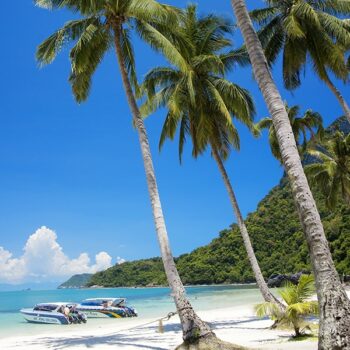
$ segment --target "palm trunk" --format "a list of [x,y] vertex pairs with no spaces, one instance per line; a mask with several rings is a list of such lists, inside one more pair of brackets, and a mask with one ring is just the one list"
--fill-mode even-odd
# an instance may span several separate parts
[[347,119],[350,124],[350,108],[344,98],[340,92],[333,83],[327,75],[327,78],[324,80],[326,84],[335,96],[337,99],[342,108]]
[[272,117],[280,148],[284,166],[289,178],[297,208],[307,243],[316,283],[320,314],[319,349],[323,350],[338,349],[350,349],[350,302],[342,285],[332,259],[319,214],[305,175],[303,169],[287,113],[280,94],[273,80],[261,45],[252,23],[244,0],[231,0],[232,5],[248,51],[256,80],[263,95],[269,111]]
[[135,125],[138,132],[139,139],[146,175],[147,182],[159,244],[163,263],[168,282],[171,289],[172,293],[181,322],[183,333],[183,339],[190,342],[202,337],[212,334],[209,326],[202,321],[196,314],[187,298],[185,289],[179,275],[172,255],[160,200],[152,158],[146,130],[135,99],[124,62],[120,39],[121,35],[121,24],[115,26],[115,46],[121,75],[124,87]]
[[231,203],[240,231],[248,257],[258,286],[263,297],[266,302],[272,302],[277,304],[281,309],[284,308],[283,304],[271,293],[265,281],[260,268],[253,249],[247,228],[245,224],[232,186],[221,157],[216,149],[212,146],[212,153],[215,160],[217,164],[225,184]]
[[295,337],[300,337],[301,336],[300,329],[299,327],[294,325]]

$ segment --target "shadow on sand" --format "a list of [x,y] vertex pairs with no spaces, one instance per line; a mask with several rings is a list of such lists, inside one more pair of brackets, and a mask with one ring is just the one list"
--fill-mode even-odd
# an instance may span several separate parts
[[[175,347],[181,343],[181,326],[177,323],[164,324],[164,333],[158,334],[158,325],[150,326],[142,326],[129,330],[123,330],[105,335],[100,335],[70,336],[68,335],[61,338],[48,337],[44,337],[33,340],[29,340],[25,343],[29,347],[33,346],[45,349],[45,348],[59,350],[68,349],[77,346],[89,348],[93,349],[96,346],[103,344],[103,345],[121,349],[125,348],[157,350],[168,350]],[[255,317],[251,317],[243,320],[228,320],[208,323],[213,330],[220,329],[231,329],[235,328],[241,329],[252,330],[257,329],[261,330],[264,328],[254,327],[255,321],[260,321]],[[252,322],[252,327],[244,326]],[[174,332],[176,335],[174,338]]]

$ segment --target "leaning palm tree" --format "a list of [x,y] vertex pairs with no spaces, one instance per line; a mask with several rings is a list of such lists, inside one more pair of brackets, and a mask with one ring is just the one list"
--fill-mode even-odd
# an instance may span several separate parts
[[316,159],[316,162],[305,167],[305,171],[311,184],[313,184],[317,186],[325,196],[327,206],[333,210],[341,198],[348,204],[350,204],[350,134],[346,136],[341,131],[336,131],[330,138],[321,145],[307,151],[308,153]]
[[168,282],[175,302],[182,326],[184,340],[193,341],[213,335],[209,327],[196,314],[186,296],[185,290],[178,273],[171,251],[164,219],[146,130],[138,108],[134,94],[133,87],[137,88],[137,84],[134,63],[134,58],[130,36],[130,30],[135,27],[142,33],[142,37],[147,39],[153,45],[157,44],[162,45],[166,48],[167,42],[152,24],[162,26],[166,23],[171,24],[176,11],[153,0],[36,0],[36,4],[42,7],[53,9],[67,8],[80,14],[81,18],[67,23],[42,43],[39,47],[37,53],[38,60],[43,64],[50,64],[63,46],[73,43],[73,47],[70,52],[70,56],[72,71],[70,80],[75,98],[79,102],[84,101],[88,96],[92,75],[108,50],[114,47],[116,51],[120,72],[135,126],[138,132],[155,224],[163,262]]
[[[233,27],[231,23],[222,18],[211,15],[200,18],[197,15],[196,6],[191,5],[187,8],[180,25],[176,28],[177,36],[168,35],[175,48],[170,54],[164,53],[166,58],[172,63],[172,67],[158,67],[153,69],[146,75],[143,85],[144,90],[148,92],[148,100],[141,110],[146,115],[152,113],[157,107],[166,107],[168,112],[162,130],[159,144],[161,149],[166,138],[173,139],[179,128],[179,156],[181,160],[186,137],[190,137],[193,145],[192,152],[193,156],[197,157],[209,147],[216,162],[223,178],[241,234],[255,278],[265,301],[276,303],[280,308],[284,307],[269,290],[261,271],[232,186],[224,165],[224,160],[229,156],[231,146],[239,150],[239,135],[232,121],[233,116],[251,128],[253,124],[254,105],[248,91],[225,79],[225,73],[236,64],[249,63],[242,57],[241,52],[234,51],[222,52],[231,45],[231,41],[226,38],[225,34],[232,31]],[[180,63],[173,62],[172,55],[175,50],[181,59]],[[183,40],[176,40],[180,36]]]
[[[317,207],[304,172],[292,129],[285,106],[270,71],[262,46],[256,33],[244,0],[231,0],[232,5],[248,51],[255,78],[262,93],[273,121],[285,170],[288,175],[296,205],[303,228],[305,238],[307,242],[316,283],[320,314],[319,349],[349,349],[350,339],[350,302],[342,285],[334,264]],[[324,1],[329,5],[333,1]],[[348,3],[344,1],[344,6]]]
[[[308,131],[314,140],[322,138],[324,132],[322,118],[320,114],[311,110],[307,110],[302,117],[298,117],[300,110],[299,106],[288,107],[286,104],[286,107],[291,126],[292,126],[294,136],[300,155],[302,155],[306,150],[308,138],[307,135]],[[259,121],[256,125],[256,130],[260,133],[263,129],[267,129],[269,134],[269,141],[272,154],[274,155],[276,159],[282,162],[281,154],[279,148],[276,132],[274,127],[272,118],[267,117]]]
[[265,50],[266,58],[270,64],[275,62],[281,51],[283,56],[283,74],[285,86],[289,89],[294,89],[301,84],[300,74],[304,69],[310,57],[313,69],[318,76],[328,87],[338,100],[347,118],[350,123],[350,110],[349,106],[330,78],[330,72],[344,81],[348,81],[349,73],[345,56],[346,51],[350,49],[350,24],[345,20],[338,18],[350,15],[350,2],[341,0],[324,1],[304,0],[266,0],[268,7],[255,10],[250,13],[252,19],[262,27],[258,34]]

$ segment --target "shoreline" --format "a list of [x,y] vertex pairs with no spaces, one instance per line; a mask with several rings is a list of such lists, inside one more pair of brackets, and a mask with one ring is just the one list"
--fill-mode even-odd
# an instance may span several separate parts
[[[182,342],[182,334],[178,316],[174,316],[168,321],[163,321],[164,333],[159,333],[159,325],[157,320],[166,314],[166,311],[162,316],[118,319],[90,319],[87,324],[76,325],[43,327],[43,331],[35,334],[19,335],[9,334],[0,338],[1,349],[10,350],[26,350],[59,349],[80,350],[84,349],[95,350],[111,350],[115,348],[123,350],[168,350],[173,349]],[[273,321],[266,318],[260,319],[255,316],[253,302],[247,302],[240,305],[217,308],[205,309],[197,308],[196,310],[199,316],[210,325],[216,335],[222,340],[252,349],[289,350],[317,350],[317,338],[313,337],[300,341],[291,341],[292,330],[270,330]],[[350,291],[347,287],[347,293],[350,298]],[[311,323],[317,324],[317,320]]]
[[[121,287],[123,286],[115,287],[105,287],[101,286],[97,287],[75,287],[69,288],[71,287],[60,288],[36,289],[37,288],[24,289],[2,290],[0,290],[0,293],[17,292],[38,292],[42,291],[65,290],[100,290],[123,289],[156,289],[169,288],[169,286],[165,285],[163,286],[135,286]],[[208,284],[188,285],[184,285],[185,288],[208,287],[212,287],[239,286],[257,286],[257,283],[232,283],[228,284]]]
[[[70,287],[62,288],[55,288],[58,289],[63,290],[67,289],[69,290],[73,289],[88,290],[95,290],[104,289],[102,290],[111,289],[149,289],[166,288],[170,288],[170,287],[166,285],[162,286],[160,285],[158,286],[137,286],[121,287],[123,286],[115,287],[106,287],[100,286],[96,287],[92,286],[93,287],[88,287],[68,288]],[[241,283],[219,284],[206,284],[188,285],[184,285],[185,288],[206,287],[211,287],[240,286],[256,286],[258,285],[254,282],[250,283]]]
[[[165,285],[163,286],[143,286],[121,287],[123,286],[115,287],[105,287],[101,286],[97,287],[76,287],[72,288],[68,287],[64,288],[44,289],[35,289],[31,288],[26,290],[21,289],[7,290],[0,290],[0,293],[17,292],[26,292],[31,291],[38,292],[42,291],[63,290],[100,290],[123,289],[159,289],[168,288],[170,287]],[[185,288],[208,287],[222,287],[229,286],[233,287],[237,286],[238,287],[240,286],[257,287],[257,284],[254,282],[250,283],[240,283],[218,284],[208,284],[188,285],[184,285]],[[347,291],[350,290],[350,284],[345,284],[344,287]],[[276,290],[281,287],[271,287],[272,290]]]
[[[82,350],[80,349],[110,350],[116,347],[125,350],[155,349],[160,350],[173,349],[182,342],[182,334],[178,316],[175,316],[168,321],[163,322],[164,333],[158,333],[158,323],[153,319],[125,319],[125,322],[119,322],[121,319],[106,323],[101,320],[95,325],[89,322],[85,325],[78,325],[68,328],[39,334],[16,337],[6,337],[1,339],[2,348],[9,350],[40,350],[44,348]],[[317,350],[317,343],[315,339],[296,342],[288,342],[292,330],[269,330],[273,322],[268,319],[258,319],[254,314],[252,304],[238,306],[204,311],[198,311],[199,316],[204,320],[209,323],[215,334],[223,340],[254,349],[283,349]]]

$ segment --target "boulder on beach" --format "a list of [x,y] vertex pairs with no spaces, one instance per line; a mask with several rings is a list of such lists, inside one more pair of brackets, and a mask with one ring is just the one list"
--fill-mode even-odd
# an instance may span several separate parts
[[309,274],[309,272],[302,271],[297,273],[288,275],[286,274],[272,274],[269,278],[267,284],[268,282],[268,287],[272,288],[275,287],[279,287],[283,286],[286,282],[290,282],[295,285],[298,284],[300,277],[304,274]]

